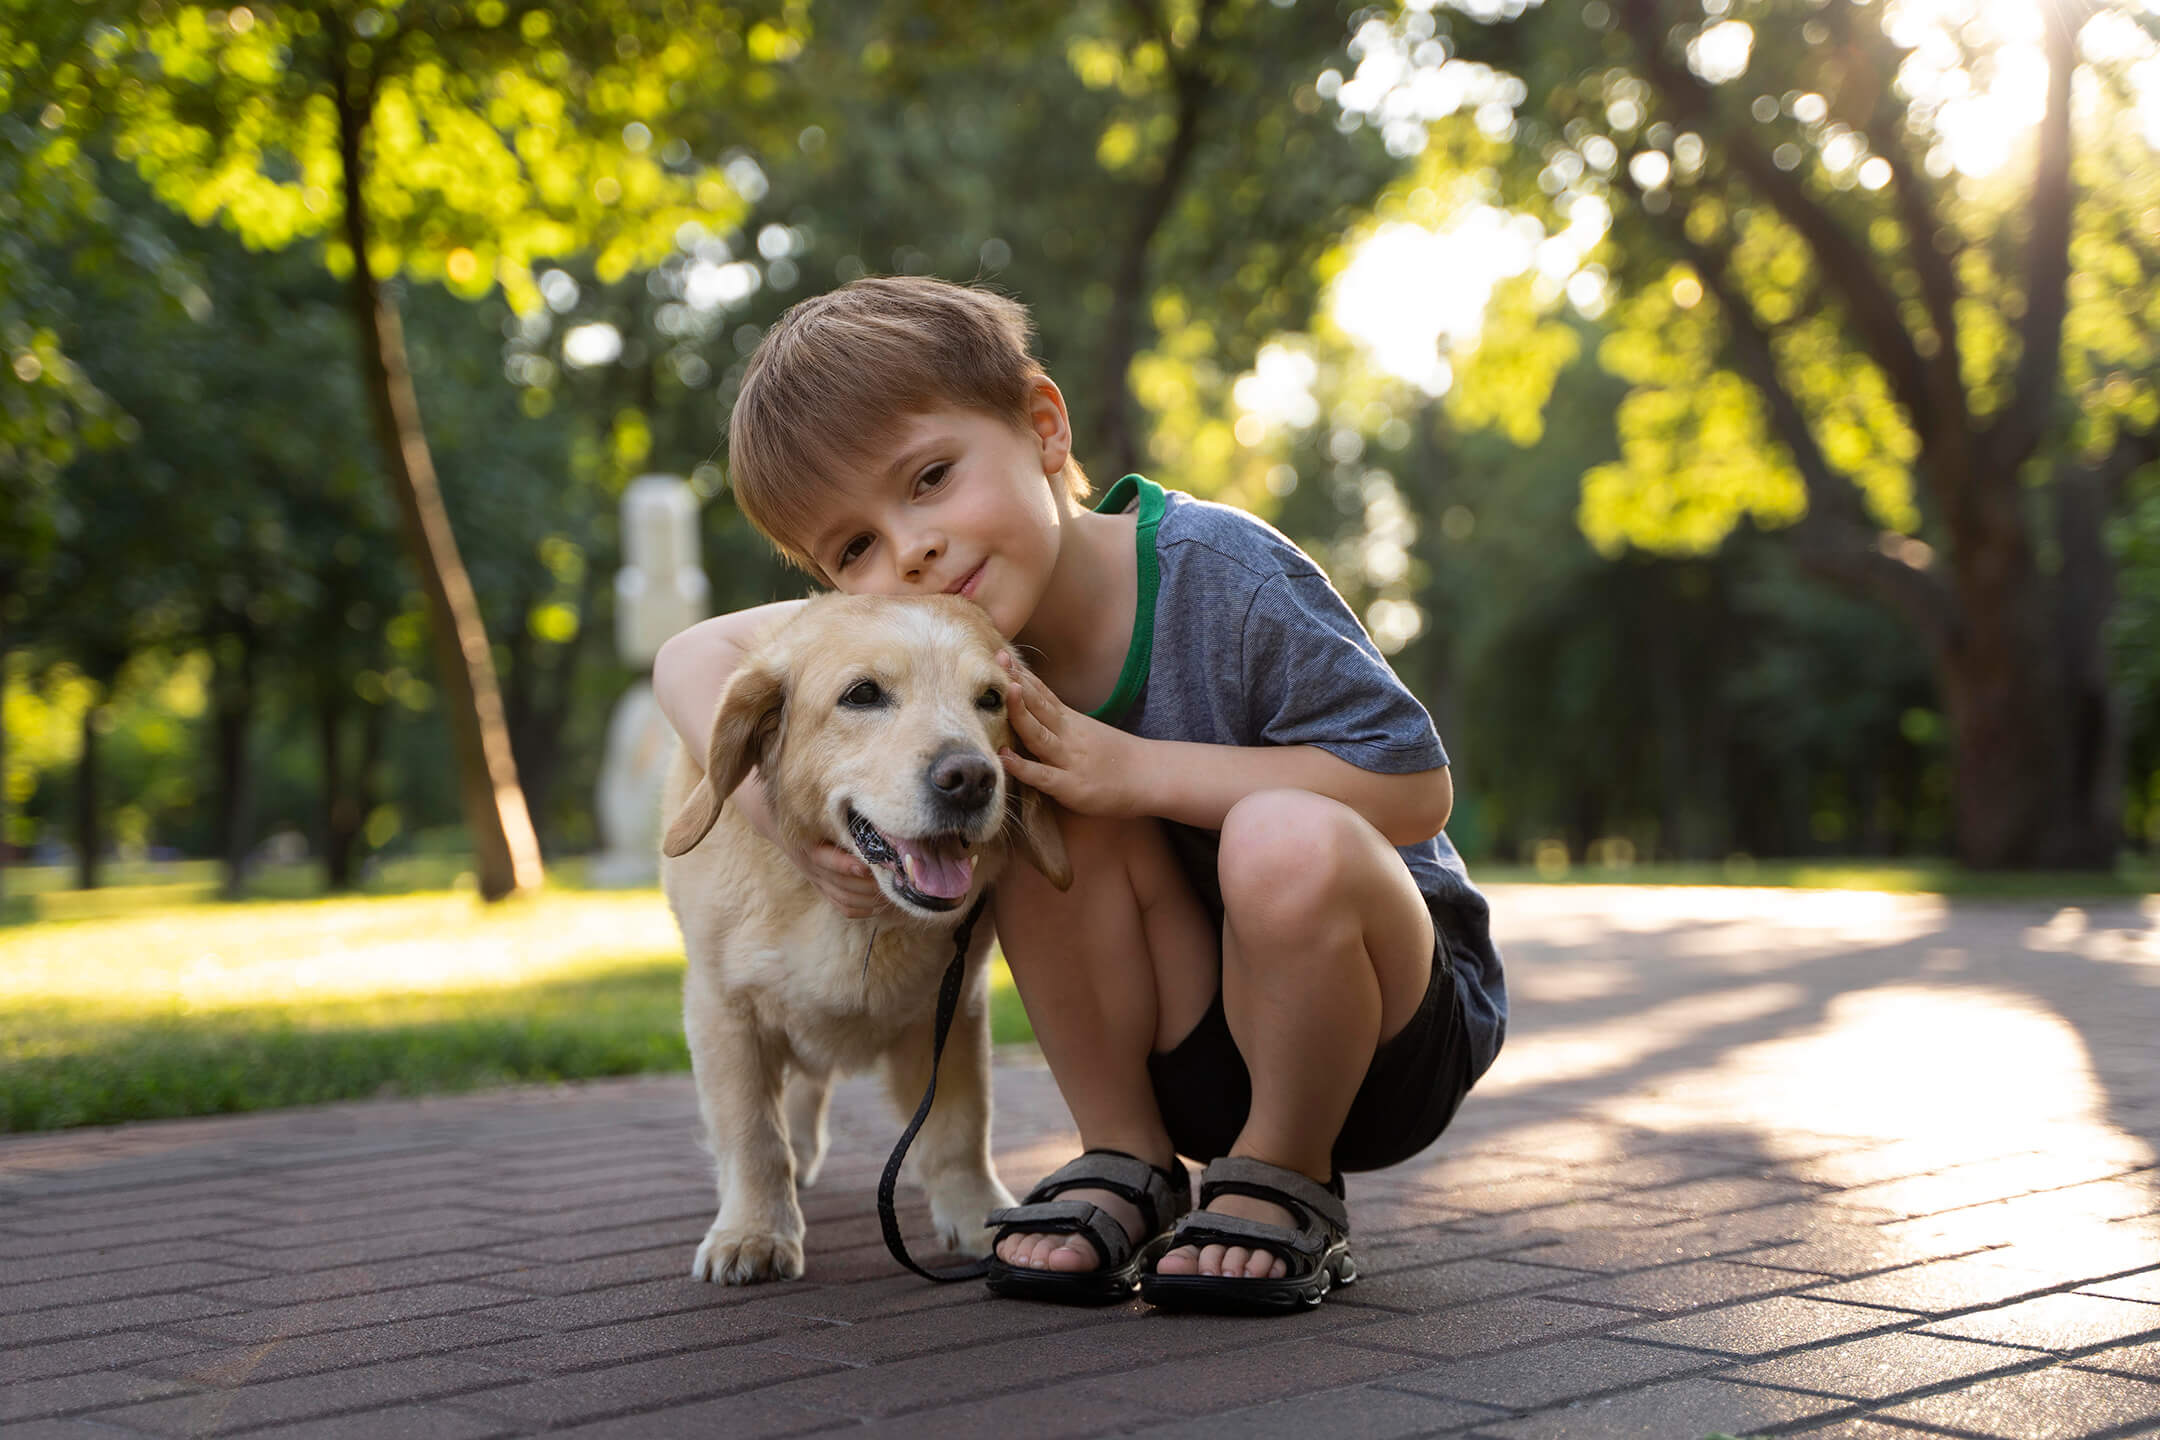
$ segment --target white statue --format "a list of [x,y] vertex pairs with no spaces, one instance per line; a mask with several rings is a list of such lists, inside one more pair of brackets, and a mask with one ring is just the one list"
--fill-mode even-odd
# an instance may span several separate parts
[[[698,562],[698,503],[689,485],[677,476],[647,475],[634,480],[625,492],[620,513],[624,563],[616,578],[617,645],[626,662],[645,670],[667,638],[708,615],[710,585]],[[648,886],[657,883],[660,792],[672,751],[671,731],[646,678],[640,678],[619,699],[608,728],[604,761],[598,779],[596,813],[603,849],[590,860],[589,883],[606,887]]]

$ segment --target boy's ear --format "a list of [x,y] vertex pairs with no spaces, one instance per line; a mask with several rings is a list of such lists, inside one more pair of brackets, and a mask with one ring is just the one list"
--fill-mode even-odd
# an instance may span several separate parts
[[785,674],[776,663],[754,659],[735,671],[715,714],[703,776],[665,835],[661,849],[667,857],[679,857],[695,847],[716,823],[725,802],[753,768],[777,753],[785,712]]
[[1070,889],[1073,875],[1052,800],[1031,788],[1016,783],[1014,803],[1018,820],[1017,848],[1022,856],[1061,892]]
[[1058,386],[1046,375],[1038,374],[1032,382],[1028,402],[1030,426],[1040,445],[1045,475],[1055,475],[1062,472],[1072,453],[1072,432],[1066,406]]

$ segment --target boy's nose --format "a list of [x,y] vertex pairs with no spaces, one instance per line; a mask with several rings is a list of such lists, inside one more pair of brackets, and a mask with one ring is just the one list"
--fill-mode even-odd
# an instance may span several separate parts
[[942,542],[937,540],[922,540],[914,543],[904,553],[903,568],[906,580],[911,583],[920,581],[942,553]]

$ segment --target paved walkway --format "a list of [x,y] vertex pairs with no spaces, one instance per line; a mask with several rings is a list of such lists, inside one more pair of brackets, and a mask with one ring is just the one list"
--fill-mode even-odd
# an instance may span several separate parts
[[[2071,909],[1832,894],[1536,888],[1496,892],[1519,1018],[1501,1062],[1433,1152],[1350,1186],[1365,1280],[1309,1316],[1263,1322],[992,1302],[975,1286],[934,1287],[897,1272],[878,1243],[871,1188],[897,1124],[863,1084],[842,1091],[829,1174],[809,1196],[809,1278],[794,1284],[723,1290],[685,1274],[711,1206],[686,1079],[670,1078],[0,1140],[0,1429],[19,1437],[230,1434],[468,1439],[557,1429],[583,1436],[766,1436],[859,1428],[953,1440],[972,1435],[1647,1437],[1801,1433],[1871,1439],[2160,1435],[2160,901]],[[1046,1073],[1015,1059],[997,1073],[999,1163],[1016,1190],[1069,1155],[1075,1140]]]

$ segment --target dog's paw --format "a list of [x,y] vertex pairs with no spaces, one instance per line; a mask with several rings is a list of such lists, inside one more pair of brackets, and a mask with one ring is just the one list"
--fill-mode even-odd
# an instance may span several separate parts
[[937,1238],[946,1251],[972,1257],[987,1256],[992,1250],[996,1229],[986,1224],[986,1217],[994,1209],[1012,1207],[1016,1202],[1008,1190],[992,1175],[951,1183],[932,1191],[931,1212]]
[[798,1189],[807,1190],[816,1184],[826,1158],[826,1148],[822,1145],[808,1152],[799,1147],[795,1152],[795,1183]]
[[800,1278],[805,1268],[801,1239],[773,1233],[740,1231],[714,1226],[698,1247],[691,1269],[692,1278],[729,1285],[738,1285]]

